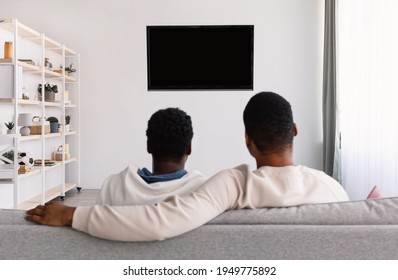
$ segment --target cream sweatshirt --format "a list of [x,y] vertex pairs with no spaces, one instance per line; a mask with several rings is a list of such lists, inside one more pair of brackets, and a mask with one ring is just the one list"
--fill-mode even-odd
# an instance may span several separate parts
[[206,181],[207,177],[198,171],[191,171],[179,179],[162,182],[153,183],[149,184],[143,180],[138,173],[139,169],[138,167],[131,165],[118,173],[108,176],[103,183],[96,204],[101,205],[132,205],[153,204],[166,199],[175,195],[182,195],[190,193],[196,190],[200,185]]
[[252,172],[248,165],[242,165],[235,168],[222,171],[210,178],[194,192],[183,196],[173,196],[169,200],[152,205],[130,206],[99,206],[77,207],[74,213],[72,227],[91,235],[106,239],[124,241],[140,241],[161,240],[183,234],[204,224],[227,210],[247,208],[284,207],[306,204],[335,202],[348,200],[348,196],[340,184],[323,172],[301,166],[271,167],[262,167]]

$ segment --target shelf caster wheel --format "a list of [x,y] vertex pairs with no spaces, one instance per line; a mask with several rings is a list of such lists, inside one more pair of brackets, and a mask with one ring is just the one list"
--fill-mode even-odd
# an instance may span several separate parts
[[81,190],[81,187],[76,187],[77,190],[80,194]]
[[66,196],[61,196],[59,197],[61,201],[64,201],[65,197]]

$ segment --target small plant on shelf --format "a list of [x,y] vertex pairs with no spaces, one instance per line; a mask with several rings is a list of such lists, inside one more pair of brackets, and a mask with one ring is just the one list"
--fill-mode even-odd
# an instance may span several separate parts
[[76,70],[77,69],[73,68],[73,64],[72,62],[69,66],[65,67],[65,71],[69,73],[67,74],[70,74],[76,72]]
[[48,121],[51,123],[58,123],[59,121],[57,117],[51,116],[52,117],[48,117],[47,120]]
[[[56,85],[51,85],[48,83],[47,82],[44,86],[45,96],[45,101],[54,102],[55,100],[55,93],[58,93],[58,86]],[[38,89],[38,100],[41,101],[42,101],[42,93],[43,85],[41,84],[39,84]]]
[[[48,83],[47,82],[44,86],[45,93],[46,92],[51,92],[58,93],[58,86],[56,85],[51,85]],[[43,84],[39,84],[38,88],[38,92],[41,93],[42,91]]]
[[71,117],[70,115],[66,115],[65,118],[65,132],[69,132],[70,130],[70,123]]
[[4,123],[8,130],[8,133],[12,133],[13,129],[15,125],[14,122],[6,122],[8,123]]
[[[14,161],[14,150],[9,150],[11,151],[8,151],[2,154],[3,157],[11,161]],[[4,163],[8,164],[10,163],[4,160],[2,160]]]

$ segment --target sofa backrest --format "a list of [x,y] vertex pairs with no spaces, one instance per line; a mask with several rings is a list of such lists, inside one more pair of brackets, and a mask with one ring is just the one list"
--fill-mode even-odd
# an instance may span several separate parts
[[390,198],[384,198],[341,202],[304,205],[294,207],[274,208],[267,208],[251,210],[245,209],[225,212],[208,223],[213,224],[292,224],[315,225],[398,225],[398,197],[392,197]]

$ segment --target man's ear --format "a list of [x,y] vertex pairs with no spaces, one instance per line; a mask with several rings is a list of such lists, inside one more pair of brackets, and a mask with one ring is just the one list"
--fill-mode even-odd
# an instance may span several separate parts
[[250,137],[247,133],[246,131],[245,133],[245,138],[246,146],[249,148],[251,144],[251,142],[252,142]]
[[294,136],[297,136],[298,135],[298,131],[296,123],[294,123]]
[[248,134],[249,133],[245,132],[245,140],[247,148],[251,156],[256,157],[255,154],[257,150],[256,146],[252,139],[251,138]]
[[152,150],[148,141],[147,142],[147,152],[150,154],[152,154]]
[[186,155],[191,155],[192,151],[192,142],[190,142],[187,148]]

